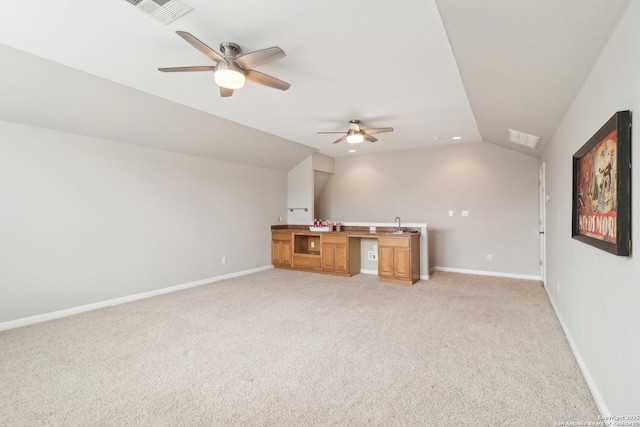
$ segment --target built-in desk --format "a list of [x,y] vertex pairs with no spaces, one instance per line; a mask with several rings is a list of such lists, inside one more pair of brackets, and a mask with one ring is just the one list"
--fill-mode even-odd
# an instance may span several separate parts
[[370,232],[368,227],[345,227],[339,232],[311,232],[308,226],[286,225],[288,226],[272,226],[272,262],[274,267],[350,277],[360,272],[360,238],[374,238],[378,240],[378,275],[380,280],[411,285],[420,279],[420,231],[405,227],[402,234],[395,233],[396,229],[392,227],[378,227],[375,232]]

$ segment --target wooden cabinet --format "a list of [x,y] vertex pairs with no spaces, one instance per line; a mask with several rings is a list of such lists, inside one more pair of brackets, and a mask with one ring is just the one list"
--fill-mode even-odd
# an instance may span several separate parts
[[381,280],[397,283],[412,284],[420,279],[420,265],[419,234],[410,234],[394,235],[390,233],[372,234],[368,232],[358,233],[316,233],[296,229],[288,231],[272,231],[272,263],[275,267],[329,274],[348,277],[360,273],[361,267],[360,238],[378,238],[378,275]]
[[275,266],[291,266],[292,262],[292,234],[284,232],[272,232],[272,264]]
[[379,237],[378,262],[378,272],[380,279],[392,282],[406,284],[413,284],[420,278],[419,267],[419,236],[403,236],[401,237]]
[[348,253],[347,236],[331,235],[323,235],[321,239],[322,248],[321,252],[322,266],[323,270],[347,273],[349,269],[349,258]]
[[315,234],[306,232],[290,231],[272,231],[272,263],[274,267],[308,271],[344,276],[351,276],[360,272],[360,242],[357,238],[351,246],[349,236],[335,233],[329,233]]

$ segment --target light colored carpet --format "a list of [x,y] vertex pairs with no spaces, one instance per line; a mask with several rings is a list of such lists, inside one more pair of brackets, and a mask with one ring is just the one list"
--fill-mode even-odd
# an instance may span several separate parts
[[260,273],[0,333],[0,426],[365,426],[552,426],[557,421],[597,421],[598,412],[540,282],[436,272],[430,280],[407,286],[379,282],[376,276],[362,274],[346,278],[282,270],[269,270]]

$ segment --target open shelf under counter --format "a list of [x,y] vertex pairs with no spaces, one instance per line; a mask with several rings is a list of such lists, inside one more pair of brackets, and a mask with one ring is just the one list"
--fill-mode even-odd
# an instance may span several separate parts
[[293,233],[294,247],[294,255],[296,254],[315,255],[320,256],[320,249],[321,239],[319,234],[300,234],[295,232]]

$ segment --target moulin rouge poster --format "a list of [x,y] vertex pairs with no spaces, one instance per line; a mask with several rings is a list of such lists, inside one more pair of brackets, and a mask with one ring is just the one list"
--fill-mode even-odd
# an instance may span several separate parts
[[617,178],[617,131],[614,130],[578,161],[578,230],[580,234],[610,243],[616,243],[617,211],[617,190],[616,186]]

